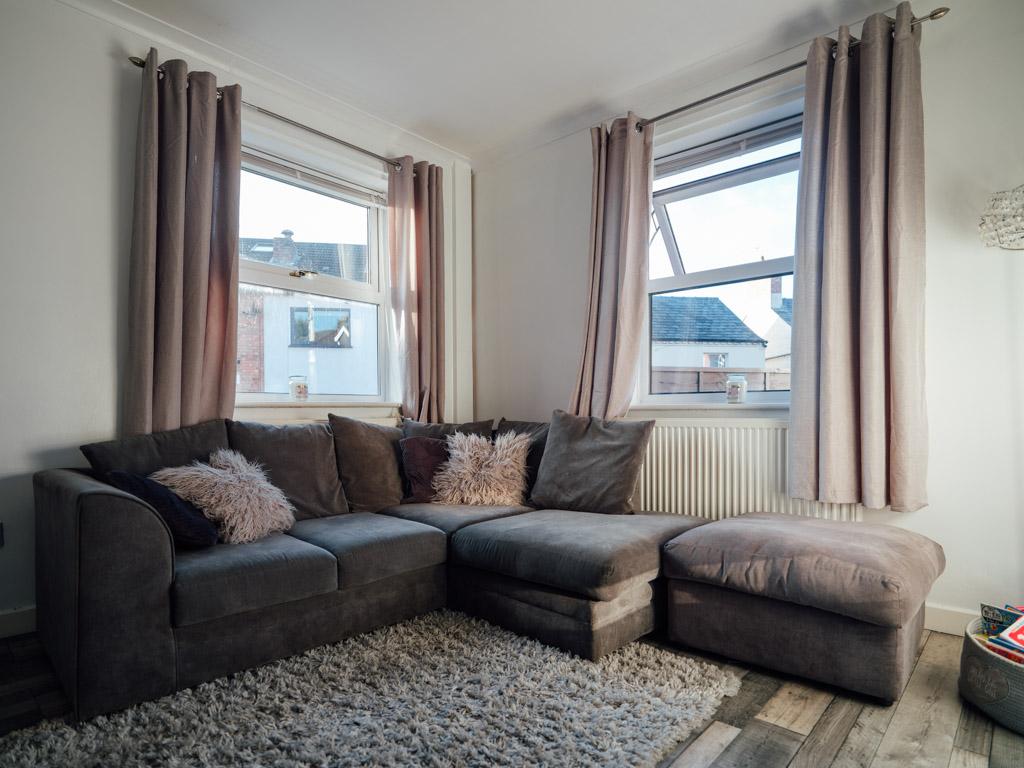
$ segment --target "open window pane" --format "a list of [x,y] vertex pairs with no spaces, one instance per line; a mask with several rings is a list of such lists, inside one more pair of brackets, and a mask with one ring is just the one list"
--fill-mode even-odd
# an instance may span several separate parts
[[368,256],[369,228],[369,208],[249,171],[243,170],[241,174],[240,200],[239,254],[241,259],[279,266],[291,270],[303,270],[365,283],[371,280]]
[[288,393],[290,376],[306,376],[309,394],[348,395],[375,395],[379,393],[378,376],[378,309],[377,305],[242,283],[239,288],[237,392]]
[[656,178],[652,184],[655,192],[717,175],[763,162],[799,153],[802,140],[798,137],[793,139],[739,154],[720,160],[686,169],[680,172]]
[[666,208],[685,273],[691,273],[794,255],[798,170],[785,173],[668,203]]
[[784,391],[790,389],[790,349],[793,285],[792,275],[774,277],[666,293],[651,296],[651,359],[650,382],[651,394],[670,394],[724,392],[728,374],[745,374],[749,391]]

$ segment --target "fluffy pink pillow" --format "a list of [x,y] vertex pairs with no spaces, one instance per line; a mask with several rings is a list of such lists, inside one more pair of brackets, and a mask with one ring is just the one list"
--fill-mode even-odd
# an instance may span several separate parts
[[195,505],[211,520],[218,525],[221,537],[226,543],[242,543],[254,541],[275,532],[287,530],[294,524],[294,509],[282,491],[269,482],[259,464],[250,461],[236,451],[221,449],[211,454],[208,465],[198,462],[185,466],[161,469],[151,475],[152,479],[168,487],[175,493]]
[[492,443],[488,438],[478,435],[457,433],[447,436],[448,460],[434,476],[432,483],[435,494],[434,501],[445,504],[492,505],[522,505],[526,481],[526,461],[529,448],[529,436],[525,434],[509,433],[498,435]]

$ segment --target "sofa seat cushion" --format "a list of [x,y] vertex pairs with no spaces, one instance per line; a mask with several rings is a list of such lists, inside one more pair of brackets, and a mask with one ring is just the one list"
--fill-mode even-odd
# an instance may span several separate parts
[[661,546],[665,541],[708,521],[700,518],[669,514],[616,515],[558,510],[540,510],[472,525],[458,530],[451,538],[452,560],[459,564],[553,587],[600,600],[612,600],[641,581],[651,581],[659,575]]
[[499,506],[453,505],[434,503],[408,503],[387,508],[381,511],[382,514],[426,524],[450,534],[466,526],[490,520],[531,512],[533,508],[526,506]]
[[305,598],[338,589],[336,558],[324,549],[283,534],[274,534],[257,541],[243,544],[220,544],[206,549],[176,553],[175,574],[171,590],[175,626],[184,626]]
[[438,529],[418,522],[372,513],[353,513],[348,515],[299,521],[289,532],[290,536],[321,548],[336,557],[338,586],[342,589],[368,584],[392,576],[444,563],[447,556],[446,535]]
[[937,543],[919,534],[889,525],[838,522],[789,515],[758,513],[720,521],[679,536],[665,546],[664,569],[666,577],[702,582],[742,592],[824,610],[881,626],[903,627],[914,620],[932,585],[945,568],[944,552]]

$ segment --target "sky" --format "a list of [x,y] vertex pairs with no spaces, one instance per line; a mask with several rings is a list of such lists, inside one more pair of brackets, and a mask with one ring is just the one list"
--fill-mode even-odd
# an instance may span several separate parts
[[304,242],[367,244],[368,218],[367,208],[243,170],[241,174],[240,199],[240,237],[259,238],[272,238],[280,235],[283,229],[293,230],[293,240]]

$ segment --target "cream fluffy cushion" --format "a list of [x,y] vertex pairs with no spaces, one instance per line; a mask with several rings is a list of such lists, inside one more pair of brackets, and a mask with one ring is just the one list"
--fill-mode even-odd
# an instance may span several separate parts
[[443,504],[494,505],[522,505],[526,479],[526,461],[529,448],[529,435],[510,433],[498,435],[494,442],[480,435],[457,433],[446,437],[449,459],[434,476],[432,483],[435,494],[434,501]]
[[269,482],[259,464],[250,461],[236,451],[221,449],[211,454],[208,465],[198,462],[185,466],[161,469],[151,475],[152,479],[168,487],[175,493],[195,505],[218,526],[221,537],[226,543],[243,543],[255,541],[272,533],[290,529],[294,523],[294,509],[282,491]]

